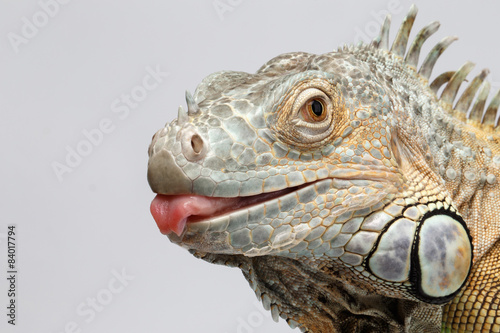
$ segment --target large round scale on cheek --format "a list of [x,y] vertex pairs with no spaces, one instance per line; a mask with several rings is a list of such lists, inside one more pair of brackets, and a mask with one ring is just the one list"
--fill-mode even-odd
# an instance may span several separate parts
[[418,234],[416,252],[414,252],[417,269],[415,273],[417,290],[420,296],[423,300],[434,303],[442,303],[453,297],[459,290],[465,282],[468,276],[472,262],[472,247],[470,238],[468,232],[462,223],[457,218],[444,214],[435,214],[423,220]]
[[378,277],[387,281],[396,282],[402,282],[408,279],[410,271],[410,255],[416,228],[416,223],[405,218],[401,218],[390,225],[386,232],[382,235],[378,244],[375,250],[368,261],[368,266],[371,272]]

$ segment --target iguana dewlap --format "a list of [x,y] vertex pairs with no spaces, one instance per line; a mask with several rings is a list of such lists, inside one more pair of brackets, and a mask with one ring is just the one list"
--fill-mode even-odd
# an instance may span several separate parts
[[151,204],[151,211],[162,233],[197,256],[210,262],[239,267],[265,308],[271,311],[275,321],[281,316],[291,326],[309,332],[500,332],[499,296],[500,242],[499,214],[500,138],[497,128],[500,92],[486,103],[490,88],[485,69],[472,79],[461,96],[456,94],[474,65],[469,62],[456,71],[444,73],[429,81],[435,61],[456,37],[448,37],[439,42],[418,66],[421,46],[440,26],[436,21],[423,28],[408,48],[408,39],[417,11],[413,5],[400,28],[391,47],[388,42],[390,19],[386,18],[379,37],[368,45],[346,46],[334,52],[318,55],[300,52],[283,54],[269,61],[254,74],[230,71],[217,72],[205,78],[192,96],[186,92],[187,112],[180,106],[178,118],[156,133],[149,149],[148,182],[157,196]]

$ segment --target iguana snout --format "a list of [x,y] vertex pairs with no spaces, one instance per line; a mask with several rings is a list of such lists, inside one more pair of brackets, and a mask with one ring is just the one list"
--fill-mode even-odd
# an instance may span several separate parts
[[182,169],[182,163],[186,164],[191,163],[192,166],[196,165],[195,162],[202,160],[206,155],[209,148],[208,144],[191,124],[186,124],[179,126],[179,120],[176,126],[168,126],[160,130],[154,135],[149,149],[148,176],[148,181],[153,191],[157,193],[168,194],[179,194],[192,193],[193,189],[193,179],[186,176],[185,170]]

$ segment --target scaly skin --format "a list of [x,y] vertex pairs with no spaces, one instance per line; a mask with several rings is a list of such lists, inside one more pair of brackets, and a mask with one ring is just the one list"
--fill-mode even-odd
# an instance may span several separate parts
[[[429,24],[407,51],[407,41],[416,13],[412,7],[392,46],[388,48],[389,18],[385,22],[380,35],[372,44],[347,47],[326,54],[288,53],[272,59],[254,74],[227,71],[215,73],[204,79],[192,97],[187,93],[188,113],[180,108],[179,117],[155,135],[149,151],[148,179],[153,190],[166,202],[181,194],[199,198],[232,198],[239,205],[199,219],[195,223],[178,224],[180,231],[168,233],[169,239],[209,262],[239,267],[266,309],[271,310],[274,319],[283,318],[293,327],[310,332],[500,332],[497,292],[500,266],[499,215],[500,138],[495,127],[495,117],[500,97],[496,95],[488,108],[484,107],[490,84],[482,82],[488,71],[482,71],[460,98],[455,98],[456,91],[472,67],[469,62],[455,73],[444,73],[430,85],[428,80],[436,59],[453,38],[444,39],[416,71],[421,43],[438,28],[438,23]],[[443,84],[445,89],[439,98],[435,92]]]

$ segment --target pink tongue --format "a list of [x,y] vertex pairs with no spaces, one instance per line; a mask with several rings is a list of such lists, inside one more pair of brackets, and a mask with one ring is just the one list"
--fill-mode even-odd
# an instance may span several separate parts
[[237,198],[224,198],[208,197],[192,195],[157,195],[152,202],[150,208],[152,214],[162,234],[168,234],[173,231],[180,236],[188,222],[188,217],[195,215],[204,217],[213,215],[224,211],[230,208],[234,209],[240,200]]

